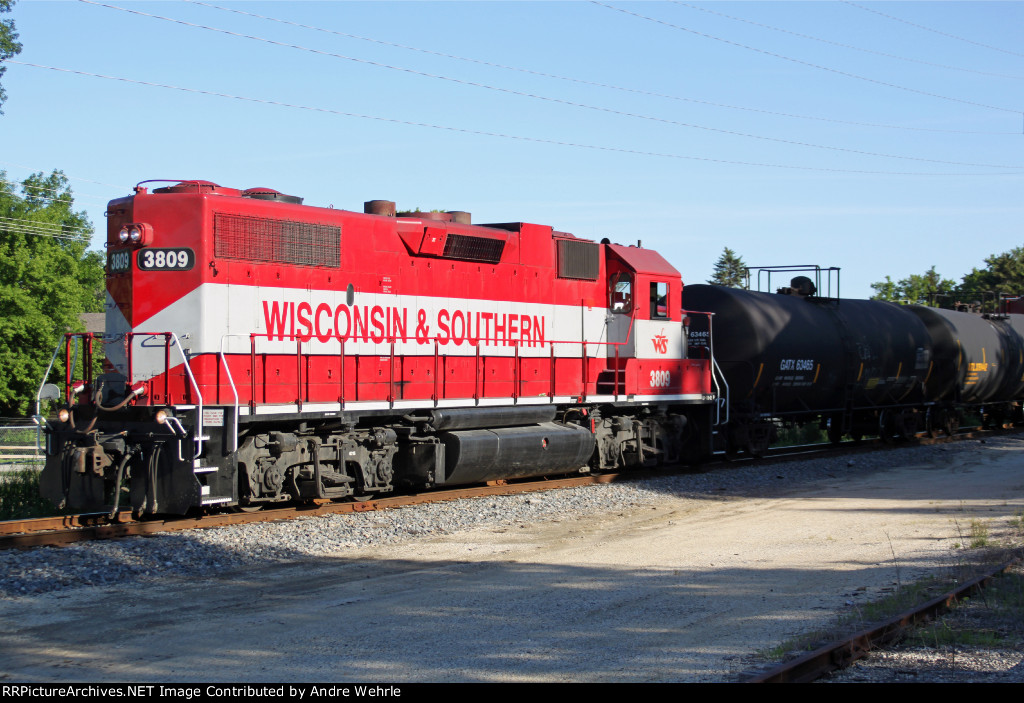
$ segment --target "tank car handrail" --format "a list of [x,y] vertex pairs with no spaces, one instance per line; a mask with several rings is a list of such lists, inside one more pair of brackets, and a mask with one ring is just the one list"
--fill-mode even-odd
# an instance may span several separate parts
[[[726,387],[724,400],[717,382],[715,387],[718,388],[718,398],[716,398],[716,416],[717,424],[723,424],[721,418],[721,409],[724,403],[725,411],[725,425],[730,421],[729,392],[728,384],[718,364],[714,354],[714,345],[713,322],[714,313],[708,313],[709,351],[713,369],[721,376],[722,384]],[[714,372],[711,377],[714,379]]]

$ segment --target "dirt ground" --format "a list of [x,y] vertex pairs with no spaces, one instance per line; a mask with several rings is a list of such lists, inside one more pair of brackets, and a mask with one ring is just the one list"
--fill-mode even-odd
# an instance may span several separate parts
[[952,456],[933,452],[930,459],[874,473],[828,479],[779,495],[697,500],[670,497],[627,513],[417,539],[394,546],[348,552],[309,562],[270,565],[257,572],[229,573],[201,581],[80,589],[0,601],[0,681],[303,681],[581,681],[730,681],[740,674],[745,656],[795,635],[833,623],[835,616],[913,579],[944,571],[963,557],[970,521],[982,521],[993,537],[1024,508],[1024,442],[1012,442]]

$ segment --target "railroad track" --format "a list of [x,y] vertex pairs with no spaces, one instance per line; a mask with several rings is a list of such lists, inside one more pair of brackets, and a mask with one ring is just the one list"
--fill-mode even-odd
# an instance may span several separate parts
[[[7,521],[0,521],[0,549],[27,548],[43,546],[61,546],[83,541],[113,539],[172,531],[212,528],[255,522],[275,521],[331,514],[362,512],[473,497],[505,495],[608,483],[620,480],[635,480],[654,475],[665,475],[664,469],[622,473],[590,474],[567,478],[514,482],[392,496],[356,502],[316,501],[312,503],[250,512],[229,512],[190,516],[135,520],[129,511],[122,511],[112,517],[105,512]],[[802,445],[774,448],[761,457],[744,456],[716,461],[702,465],[701,469],[741,462],[775,463],[803,456],[823,457],[864,453],[901,446],[874,439],[856,443]],[[952,438],[918,438],[915,444],[924,445],[977,438],[992,432],[978,428],[965,428]],[[685,466],[676,471],[690,471]]]
[[1019,562],[1017,558],[997,566],[948,592],[914,608],[894,616],[873,626],[827,644],[807,654],[745,679],[745,683],[808,683],[834,671],[847,667],[853,662],[866,656],[871,651],[897,640],[909,628],[925,623],[950,609],[955,603],[984,589],[993,578]]
[[[82,541],[119,538],[163,532],[211,528],[247,523],[283,520],[331,514],[354,513],[473,497],[504,495],[608,483],[624,478],[622,474],[600,474],[557,479],[481,486],[387,497],[357,502],[316,502],[309,504],[262,510],[256,512],[218,513],[205,515],[133,520],[130,511],[122,511],[111,519],[107,513],[98,513],[7,521],[0,521],[0,549],[60,546]],[[637,472],[630,472],[629,478],[643,476]]]

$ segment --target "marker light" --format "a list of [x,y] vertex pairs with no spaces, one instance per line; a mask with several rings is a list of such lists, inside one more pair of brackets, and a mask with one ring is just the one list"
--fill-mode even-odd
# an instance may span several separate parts
[[70,414],[69,409],[63,408],[58,411],[58,418],[61,422],[66,423],[70,420]]
[[161,409],[156,412],[155,419],[158,424],[163,424],[167,421],[170,416],[169,411],[165,409]]

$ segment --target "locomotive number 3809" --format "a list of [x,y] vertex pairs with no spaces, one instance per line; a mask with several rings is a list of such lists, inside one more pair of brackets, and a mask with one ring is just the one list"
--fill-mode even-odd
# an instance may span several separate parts
[[195,259],[194,252],[189,248],[172,249],[146,248],[138,252],[137,265],[140,270],[189,270],[193,267]]

